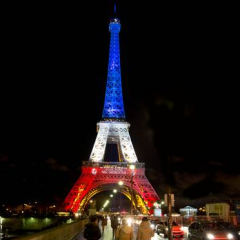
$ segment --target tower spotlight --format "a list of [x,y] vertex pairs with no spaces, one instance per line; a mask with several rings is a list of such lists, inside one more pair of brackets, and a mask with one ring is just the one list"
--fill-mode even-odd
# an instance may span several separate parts
[[136,169],[135,168],[135,165],[131,165],[128,167],[132,170]]
[[119,181],[118,183],[121,187],[124,183],[123,181]]

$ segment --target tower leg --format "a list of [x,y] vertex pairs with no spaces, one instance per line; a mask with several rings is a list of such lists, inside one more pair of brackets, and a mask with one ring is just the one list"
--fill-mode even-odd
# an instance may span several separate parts
[[129,133],[127,127],[126,128],[122,128],[122,131],[119,131],[119,136],[121,149],[123,156],[124,160],[128,162],[132,162],[133,163],[138,161],[133,147]]
[[107,142],[108,135],[109,131],[109,127],[105,126],[106,127],[102,127],[100,126],[96,140],[94,144],[94,146],[90,156],[90,159],[88,160],[95,162],[99,162],[103,160],[104,155]]

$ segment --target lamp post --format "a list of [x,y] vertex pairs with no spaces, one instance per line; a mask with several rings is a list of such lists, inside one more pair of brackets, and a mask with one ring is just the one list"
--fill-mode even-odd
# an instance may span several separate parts
[[131,208],[130,212],[131,210],[131,215],[133,215],[133,178],[135,171],[134,173],[135,165],[130,165],[130,167],[129,167],[131,170]]

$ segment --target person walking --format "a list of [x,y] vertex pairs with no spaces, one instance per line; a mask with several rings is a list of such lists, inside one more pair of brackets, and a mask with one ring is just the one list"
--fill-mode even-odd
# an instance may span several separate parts
[[105,225],[106,227],[107,225],[107,217],[105,216],[106,217],[103,216],[101,220],[102,222],[101,221],[102,228],[102,232],[104,232]]
[[139,227],[136,240],[152,240],[150,239],[154,236],[154,232],[150,225],[150,223],[147,218],[148,217],[144,217],[143,216],[142,221]]
[[114,215],[111,220],[111,225],[113,232],[113,238],[115,238],[116,231],[118,227],[119,223],[118,222],[118,218]]
[[90,222],[85,225],[84,233],[83,235],[85,239],[90,240],[97,240],[101,238],[101,233],[100,229],[98,225],[98,218],[95,216],[91,216],[90,218]]
[[121,225],[117,228],[116,235],[116,239],[119,240],[132,240],[133,238],[133,230],[132,226],[131,226],[127,224],[127,220],[125,219],[122,220],[122,225]]

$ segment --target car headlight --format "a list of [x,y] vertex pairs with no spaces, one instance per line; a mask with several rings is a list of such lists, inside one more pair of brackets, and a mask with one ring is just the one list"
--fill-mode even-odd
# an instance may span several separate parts
[[214,239],[214,235],[209,233],[208,235],[207,233],[207,238],[210,239]]
[[233,235],[230,233],[227,235],[228,239],[233,239]]

